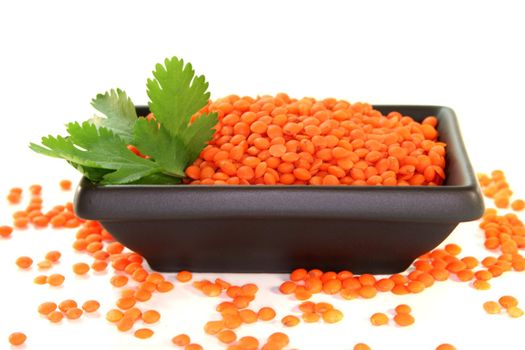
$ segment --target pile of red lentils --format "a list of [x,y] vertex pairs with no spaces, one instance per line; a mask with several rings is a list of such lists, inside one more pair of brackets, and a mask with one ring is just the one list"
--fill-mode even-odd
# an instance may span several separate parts
[[437,120],[434,116],[428,116],[421,122],[397,112],[392,112],[385,116],[368,104],[362,103],[351,104],[347,101],[330,98],[319,100],[311,98],[293,99],[282,93],[275,96],[264,96],[255,98],[232,95],[209,104],[202,112],[217,112],[219,120],[214,137],[195,162],[185,170],[191,184],[207,184],[322,185],[386,185],[390,186],[425,185],[433,186],[441,184],[445,177],[445,143],[438,141]]

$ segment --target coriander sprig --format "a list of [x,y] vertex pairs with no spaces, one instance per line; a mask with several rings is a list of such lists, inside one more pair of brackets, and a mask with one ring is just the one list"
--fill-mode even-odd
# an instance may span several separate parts
[[[210,96],[207,83],[204,76],[196,76],[190,63],[184,64],[184,60],[175,57],[165,60],[164,65],[157,64],[152,79],[148,79],[147,85],[150,109],[156,118],[149,120],[142,117],[137,117],[134,104],[124,91],[118,89],[97,95],[92,104],[103,116],[97,116],[83,123],[68,123],[67,128],[68,136],[51,136],[43,137],[40,145],[30,143],[30,149],[48,156],[65,159],[91,181],[103,184],[127,184],[131,183],[150,184],[168,184],[179,183],[185,175],[184,169],[195,160],[205,146],[212,138],[217,120],[216,113],[204,113],[191,121],[192,116],[207,105]],[[131,144],[148,157],[140,157],[128,149]]]

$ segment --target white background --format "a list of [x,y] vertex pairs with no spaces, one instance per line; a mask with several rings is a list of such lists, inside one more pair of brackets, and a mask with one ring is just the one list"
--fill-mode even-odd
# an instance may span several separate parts
[[[80,4],[69,1],[12,1],[0,3],[0,98],[2,115],[0,130],[0,195],[13,185],[25,186],[37,181],[47,185],[46,198],[51,206],[71,199],[72,193],[61,193],[56,185],[60,178],[79,178],[64,162],[35,155],[26,146],[44,134],[62,133],[65,122],[91,118],[90,100],[96,93],[117,87],[125,89],[137,105],[146,103],[145,83],[156,63],[173,54],[187,59],[209,80],[212,99],[229,94],[252,95],[285,92],[292,96],[334,97],[380,104],[430,104],[451,106],[457,113],[472,163],[479,172],[505,168],[514,191],[524,197],[523,162],[525,118],[523,111],[525,68],[523,11],[516,2],[466,2],[380,1],[355,3],[350,1],[147,1],[91,1]],[[103,314],[111,307],[116,295],[107,281],[111,275],[93,276],[73,283],[69,265],[87,258],[71,252],[72,233],[31,231],[14,234],[14,238],[0,242],[0,349],[8,349],[7,334],[18,329],[30,335],[26,349],[71,348],[170,349],[169,338],[183,331],[190,334],[207,349],[222,348],[201,330],[205,321],[214,317],[215,300],[201,297],[189,286],[177,285],[175,290],[147,304],[164,310],[154,338],[143,342],[117,332],[103,320]],[[483,293],[456,282],[441,283],[421,294],[402,297],[382,295],[374,299],[346,302],[325,296],[315,299],[333,302],[345,312],[345,321],[337,325],[301,325],[288,331],[293,349],[351,349],[356,342],[364,341],[375,349],[434,349],[440,342],[451,342],[461,349],[523,349],[522,336],[525,320],[484,314],[481,303],[511,293],[525,302],[524,274],[510,273],[493,281],[492,290]],[[54,327],[38,317],[35,307],[44,300],[60,300],[76,296],[80,299],[94,297],[102,301],[101,320],[88,318]],[[18,272],[13,263],[18,255],[33,255],[37,262],[49,249],[59,249],[66,255],[56,271],[68,275],[64,288],[57,290],[31,284],[38,271]],[[255,281],[262,287],[255,306],[270,305],[278,309],[278,319],[291,311],[297,303],[274,292],[284,275],[221,276],[234,282]],[[366,321],[372,313],[387,310],[404,301],[413,306],[416,324],[404,330],[394,326],[374,328]],[[462,224],[447,241],[461,243],[466,253],[486,257],[477,223]],[[241,328],[240,335],[252,334],[263,338],[274,331],[282,330],[278,321]],[[3,200],[0,206],[0,222],[6,222],[12,210]]]

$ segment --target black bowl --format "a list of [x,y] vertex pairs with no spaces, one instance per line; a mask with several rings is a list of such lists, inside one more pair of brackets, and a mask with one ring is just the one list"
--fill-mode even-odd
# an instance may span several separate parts
[[[391,273],[403,271],[420,255],[433,249],[445,239],[460,222],[478,219],[483,213],[483,201],[477,181],[463,144],[455,114],[450,108],[438,106],[383,105],[374,107],[384,113],[396,111],[420,120],[429,115],[435,115],[439,120],[440,140],[447,143],[446,170],[447,177],[443,186],[240,186],[136,185],[100,186],[83,179],[77,189],[75,200],[75,211],[81,218],[99,221],[121,243],[143,256],[154,270],[175,271],[186,269],[197,272],[288,272],[298,267],[337,271],[347,269],[357,273]],[[139,115],[145,115],[148,108],[138,107]]]

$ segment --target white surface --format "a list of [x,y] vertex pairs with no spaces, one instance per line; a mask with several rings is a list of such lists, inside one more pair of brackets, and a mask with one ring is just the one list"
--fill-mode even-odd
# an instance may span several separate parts
[[[137,104],[146,103],[145,82],[156,62],[175,54],[192,62],[198,73],[207,75],[213,99],[233,92],[244,96],[284,91],[293,96],[335,97],[375,103],[448,105],[457,112],[472,163],[478,171],[505,168],[514,191],[525,196],[523,156],[524,145],[523,86],[525,79],[523,35],[525,28],[518,2],[476,2],[472,4],[444,1],[425,6],[421,1],[378,1],[356,5],[346,1],[301,2],[267,1],[196,1],[190,2],[154,1],[92,1],[80,5],[70,1],[16,1],[0,3],[0,100],[2,104],[0,193],[3,197],[8,187],[39,182],[46,185],[45,200],[51,206],[71,199],[72,193],[61,193],[56,185],[60,178],[78,178],[75,172],[60,161],[31,154],[26,145],[44,134],[61,132],[66,121],[87,119],[93,112],[88,102],[97,93],[116,87],[124,88]],[[0,349],[8,349],[6,338],[11,331],[21,330],[30,335],[25,349],[146,349],[170,349],[169,338],[184,331],[208,349],[224,348],[201,330],[204,322],[217,316],[213,308],[219,300],[201,297],[191,286],[176,285],[174,292],[156,296],[146,306],[163,310],[161,322],[153,327],[157,334],[146,342],[118,332],[104,320],[105,311],[112,308],[117,293],[107,282],[111,274],[78,279],[70,274],[71,264],[88,258],[72,252],[73,232],[31,230],[14,234],[11,240],[0,240]],[[356,342],[366,342],[374,349],[433,349],[442,342],[454,343],[458,349],[522,349],[525,320],[484,314],[481,304],[509,293],[525,301],[525,279],[523,273],[509,273],[492,281],[492,290],[481,292],[457,282],[440,283],[421,294],[405,296],[381,295],[371,300],[344,301],[323,295],[313,299],[332,302],[344,312],[345,320],[338,325],[306,324],[285,331],[291,339],[291,349],[351,349]],[[256,282],[261,289],[253,306],[271,305],[279,312],[275,322],[243,326],[238,335],[249,334],[264,338],[272,332],[283,330],[278,320],[287,313],[295,313],[298,302],[274,292],[284,275],[221,275],[230,282]],[[100,319],[87,317],[55,327],[37,315],[36,308],[42,301],[96,298],[102,302]],[[65,286],[57,290],[31,283],[38,270],[20,272],[13,263],[17,256],[30,255],[37,262],[50,249],[60,249],[64,255],[61,264],[52,270],[66,274]],[[390,310],[399,303],[409,303],[414,309],[416,325],[403,329],[394,326],[374,328],[367,322],[371,313]],[[481,258],[487,256],[476,222],[461,225],[447,241],[462,244],[465,253]],[[5,223],[13,209],[0,200],[0,222]]]

